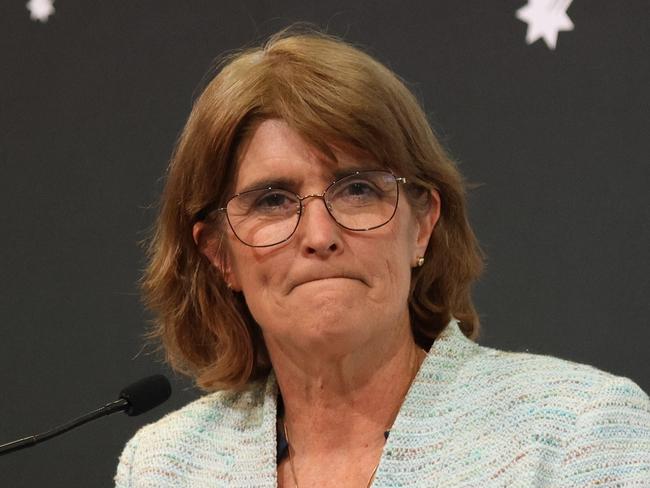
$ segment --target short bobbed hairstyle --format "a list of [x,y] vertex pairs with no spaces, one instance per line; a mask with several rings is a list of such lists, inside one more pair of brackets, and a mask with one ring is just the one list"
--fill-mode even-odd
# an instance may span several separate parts
[[[259,326],[250,314],[242,294],[229,289],[221,272],[201,253],[191,234],[199,212],[209,204],[222,204],[231,196],[239,151],[261,120],[280,118],[323,154],[335,159],[332,147],[355,147],[370,155],[381,165],[407,180],[405,193],[415,211],[427,205],[433,188],[439,192],[442,212],[430,239],[423,267],[413,269],[408,307],[415,341],[427,350],[452,316],[459,320],[464,334],[473,339],[478,335],[479,322],[469,290],[483,268],[482,253],[466,216],[465,185],[458,170],[436,138],[417,99],[393,72],[364,52],[335,37],[313,31],[289,29],[272,36],[263,46],[241,51],[226,57],[195,103],[173,153],[160,206],[160,212],[148,249],[148,265],[143,278],[144,301],[155,317],[151,336],[161,341],[171,367],[189,375],[205,390],[239,389],[269,373],[271,366]],[[225,239],[218,239],[218,256],[227,252]],[[213,231],[224,236],[226,227],[216,220]]]

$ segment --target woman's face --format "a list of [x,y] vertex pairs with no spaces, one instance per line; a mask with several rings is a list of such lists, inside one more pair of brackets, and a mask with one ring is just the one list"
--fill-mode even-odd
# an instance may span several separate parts
[[[372,343],[373,338],[409,331],[408,308],[407,302],[412,268],[419,256],[423,256],[439,211],[438,195],[433,195],[434,205],[429,213],[416,217],[402,191],[397,210],[392,220],[382,227],[365,232],[351,231],[339,226],[328,213],[322,199],[310,198],[304,201],[304,211],[297,229],[288,241],[271,247],[257,248],[246,246],[228,229],[228,258],[222,265],[204,246],[204,251],[223,272],[226,279],[235,291],[241,291],[253,316],[262,329],[266,341],[309,350],[331,350],[343,354]],[[328,161],[281,120],[265,120],[259,125],[242,151],[235,179],[235,193],[267,181],[286,180],[290,190],[300,195],[321,194],[341,171],[367,169],[367,159],[334,149],[338,162]],[[195,241],[201,243],[202,226],[198,223],[194,230]]]

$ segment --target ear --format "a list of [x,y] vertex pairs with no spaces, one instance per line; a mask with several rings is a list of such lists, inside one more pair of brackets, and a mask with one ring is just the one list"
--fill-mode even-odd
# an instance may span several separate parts
[[221,273],[224,279],[230,288],[235,291],[241,291],[241,286],[235,274],[232,269],[230,258],[221,251],[222,244],[220,242],[222,236],[215,236],[214,229],[208,224],[204,222],[197,222],[193,225],[192,232],[193,239],[199,250]]
[[423,211],[419,212],[416,210],[415,216],[417,232],[415,246],[415,252],[414,261],[425,255],[428,244],[434,228],[439,219],[441,210],[440,197],[438,191],[434,189],[430,193],[430,204],[429,208]]

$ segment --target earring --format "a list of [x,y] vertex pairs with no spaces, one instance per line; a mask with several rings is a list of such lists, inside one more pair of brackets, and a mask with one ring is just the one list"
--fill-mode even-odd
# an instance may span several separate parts
[[419,256],[421,257],[418,257],[416,264],[417,267],[422,267],[425,261],[425,260],[423,256]]

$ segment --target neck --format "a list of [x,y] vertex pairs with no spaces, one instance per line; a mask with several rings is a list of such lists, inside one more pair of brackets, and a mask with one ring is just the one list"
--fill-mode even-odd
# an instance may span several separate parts
[[271,339],[266,341],[285,406],[285,424],[290,435],[293,452],[309,456],[364,449],[370,446],[383,446],[385,431],[390,429],[405,396],[426,354],[415,344],[408,323],[405,328],[397,329],[394,337],[387,337],[359,348],[354,352],[342,355],[330,355],[325,351],[305,351],[280,349]]

